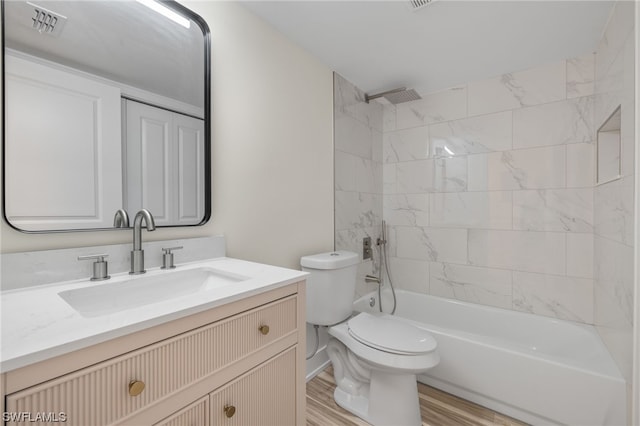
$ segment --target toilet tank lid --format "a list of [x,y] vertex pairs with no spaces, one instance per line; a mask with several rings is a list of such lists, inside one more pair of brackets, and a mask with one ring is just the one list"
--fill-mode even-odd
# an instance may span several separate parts
[[302,257],[300,262],[303,267],[315,269],[338,269],[354,265],[360,262],[357,254],[353,252],[342,250],[329,252],[307,256]]

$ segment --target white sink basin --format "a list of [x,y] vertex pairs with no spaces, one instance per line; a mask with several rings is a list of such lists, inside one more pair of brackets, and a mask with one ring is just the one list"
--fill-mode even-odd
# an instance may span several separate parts
[[201,267],[192,269],[168,271],[159,271],[147,276],[139,276],[116,282],[107,282],[103,284],[64,291],[57,293],[63,300],[84,317],[95,317],[114,313],[142,306],[165,301],[179,297],[212,290],[247,280],[247,277],[208,267]]

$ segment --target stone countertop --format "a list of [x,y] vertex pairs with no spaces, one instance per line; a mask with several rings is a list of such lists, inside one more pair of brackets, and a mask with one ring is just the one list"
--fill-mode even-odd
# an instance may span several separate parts
[[[132,276],[127,273],[113,274],[111,279],[101,282],[93,282],[86,279],[62,282],[0,293],[1,327],[0,372],[6,372],[99,343],[213,308],[254,295],[303,280],[308,274],[304,272],[230,258],[222,257],[209,260],[180,264],[174,270],[149,269],[145,275]],[[95,316],[84,316],[68,304],[59,294],[64,291],[97,286],[107,286],[140,277],[147,279],[165,274],[203,267],[234,275],[244,276],[249,279],[210,289],[206,289],[156,302]],[[121,294],[125,299],[128,294]]]

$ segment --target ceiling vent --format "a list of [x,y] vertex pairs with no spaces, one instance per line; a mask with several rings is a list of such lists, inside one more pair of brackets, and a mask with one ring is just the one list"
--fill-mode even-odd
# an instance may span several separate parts
[[42,34],[50,35],[56,37],[60,35],[67,19],[65,16],[59,14],[29,2],[26,4],[32,9],[31,22],[29,23],[32,28]]
[[437,0],[409,0],[409,9],[415,12],[427,6]]

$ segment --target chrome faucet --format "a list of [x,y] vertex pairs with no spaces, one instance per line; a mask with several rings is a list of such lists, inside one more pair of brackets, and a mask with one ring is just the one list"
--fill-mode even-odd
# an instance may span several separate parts
[[144,252],[141,247],[142,245],[142,220],[144,219],[147,231],[155,231],[155,223],[152,214],[146,209],[141,209],[136,215],[134,219],[133,232],[133,249],[131,253],[131,267],[130,274],[141,274],[146,272],[144,268]]
[[129,223],[129,218],[127,213],[125,209],[120,209],[115,213],[114,220],[114,227],[117,228],[127,228],[130,226]]

